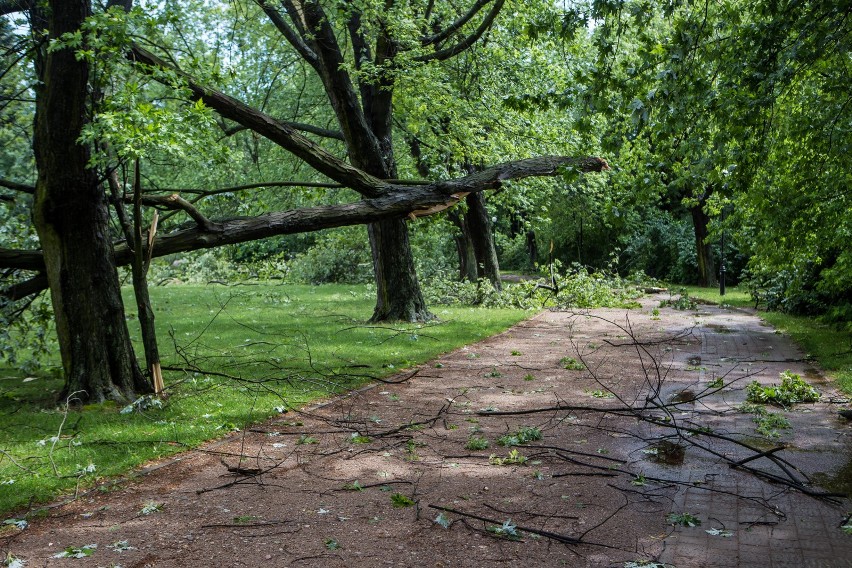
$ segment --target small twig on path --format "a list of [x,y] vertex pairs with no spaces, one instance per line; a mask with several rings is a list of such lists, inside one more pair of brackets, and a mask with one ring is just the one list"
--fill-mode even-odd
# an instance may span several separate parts
[[[573,537],[552,532],[519,525],[515,525],[516,529],[520,531],[545,537],[565,544],[578,545],[586,545],[597,546],[606,548],[617,549],[617,547],[601,543],[586,541]],[[498,526],[502,525],[501,521],[461,511],[456,509],[430,504],[429,508],[447,512],[488,523],[492,523]]]
[[[260,468],[248,468],[237,465],[238,466],[232,466],[220,458],[220,461],[223,466],[225,466],[228,471],[236,475],[251,476],[255,476],[261,473],[262,469]],[[240,454],[240,458],[243,459],[243,454]]]
[[254,528],[272,526],[294,522],[295,521],[281,520],[271,520],[269,521],[262,521],[251,523],[217,523],[201,525],[201,528]]
[[571,477],[579,476],[580,477],[616,477],[620,474],[616,473],[596,472],[575,472],[573,473],[558,473],[550,475],[552,478]]
[[376,487],[381,487],[394,484],[413,485],[416,483],[409,480],[389,480],[391,481],[380,482],[364,485],[359,484],[356,489],[354,486],[354,481],[352,487],[346,487],[334,489],[332,490],[337,492],[344,491],[350,492],[355,491],[359,491],[365,489]]

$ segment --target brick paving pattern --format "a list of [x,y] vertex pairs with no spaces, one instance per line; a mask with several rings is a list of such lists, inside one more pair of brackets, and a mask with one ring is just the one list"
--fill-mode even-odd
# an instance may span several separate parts
[[[665,550],[658,561],[680,568],[701,567],[813,567],[838,568],[852,566],[852,538],[839,528],[848,513],[849,501],[831,504],[735,470],[714,456],[689,447],[683,466],[659,466],[665,477],[696,485],[682,490],[673,496],[672,511],[692,514],[703,522],[700,527],[677,527],[665,541]],[[820,403],[796,405],[790,410],[770,409],[786,416],[793,428],[780,431],[779,443],[788,447],[777,453],[807,476],[830,476],[852,460],[848,423],[835,414],[843,399],[808,363],[805,355],[789,339],[747,312],[702,306],[694,332],[702,341],[675,353],[673,367],[696,368],[699,378],[689,383],[676,375],[680,387],[698,389],[722,375],[726,384],[734,380],[732,387],[693,403],[680,405],[683,419],[693,419],[719,432],[744,433],[756,431],[750,414],[730,411],[745,400],[745,385],[755,379],[762,384],[780,383],[779,373],[787,369],[809,379],[823,394]],[[730,445],[707,444],[736,460],[749,454]],[[748,464],[783,477],[784,472],[765,459],[757,459]],[[743,440],[767,450],[773,445],[757,438]],[[707,529],[724,529],[734,533],[729,537],[708,534]]]

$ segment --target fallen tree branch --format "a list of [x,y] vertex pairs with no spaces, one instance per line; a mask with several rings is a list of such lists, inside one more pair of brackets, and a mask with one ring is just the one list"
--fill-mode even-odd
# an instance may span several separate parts
[[[202,231],[213,232],[221,230],[220,225],[211,221],[189,202],[175,193],[167,196],[145,195],[141,196],[141,203],[149,206],[162,207],[167,209],[183,211],[193,219]],[[132,197],[126,196],[124,202],[132,203]]]
[[[470,193],[499,188],[504,181],[557,175],[561,168],[570,167],[585,172],[599,172],[610,168],[604,159],[591,157],[544,156],[499,164],[462,178],[414,186],[400,186],[384,183],[387,190],[380,196],[345,204],[313,207],[274,212],[253,217],[244,217],[216,220],[217,230],[212,232],[199,227],[180,230],[159,237],[153,257],[161,257],[177,253],[251,241],[278,235],[311,232],[327,228],[370,223],[383,220],[403,218],[414,212],[455,202],[453,195],[462,192]],[[0,268],[17,268],[38,271],[45,269],[42,252],[4,249],[0,248]],[[132,253],[127,245],[119,245],[114,248],[116,265],[130,264]],[[34,279],[30,281],[30,288],[47,282]],[[11,292],[7,289],[0,293],[8,297]]]
[[[520,531],[548,538],[552,540],[566,544],[575,545],[589,545],[613,549],[617,548],[610,545],[589,541],[585,541],[578,538],[568,536],[552,532],[519,525],[515,525],[516,529]],[[501,521],[458,510],[458,509],[431,504],[427,507],[434,509],[455,514],[463,517],[470,518],[499,526],[503,524]]]

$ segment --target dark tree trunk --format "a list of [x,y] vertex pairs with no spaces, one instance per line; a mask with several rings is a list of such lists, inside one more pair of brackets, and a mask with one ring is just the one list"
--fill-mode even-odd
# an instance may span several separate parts
[[699,275],[699,285],[703,287],[715,287],[718,283],[711,245],[707,241],[709,234],[708,226],[709,222],[709,217],[704,210],[705,199],[701,198],[698,203],[690,208],[693,222]]
[[[410,242],[407,221],[403,218],[371,223],[368,227],[377,293],[377,302],[371,321],[428,321],[435,318],[428,309],[417,278]],[[365,155],[353,161],[368,173],[386,179],[398,177],[393,153],[391,120],[392,106],[389,92],[384,92],[376,88],[363,97],[365,112],[373,134],[378,141],[379,155]]]
[[448,212],[448,219],[458,228],[459,232],[454,238],[456,245],[459,262],[459,279],[475,282],[478,277],[476,267],[476,259],[472,245],[470,231],[465,218],[458,210],[458,208],[454,208]]
[[408,225],[405,219],[396,218],[369,224],[368,229],[377,294],[377,301],[371,321],[395,321],[424,322],[435,318],[429,311],[422,293],[416,273],[409,237]]
[[[73,49],[54,50],[47,54],[37,95],[34,147],[38,169],[33,218],[41,243],[54,311],[62,361],[66,379],[64,395],[75,393],[78,399],[94,402],[108,400],[126,401],[137,393],[151,390],[137,366],[127,327],[113,253],[107,201],[94,171],[87,167],[90,155],[88,148],[77,141],[87,120],[88,66],[86,60],[77,60]],[[51,0],[48,6],[49,38],[56,38],[65,33],[78,31],[90,10],[88,0]]]
[[[409,237],[408,225],[404,218],[397,218],[369,224],[368,229],[377,293],[377,301],[371,321],[405,321],[416,322],[428,321],[435,318],[428,309],[417,278]],[[395,168],[392,164],[392,150],[387,149],[381,165],[387,168],[383,177],[387,178],[396,177]],[[375,161],[363,168],[372,174],[379,169]]]
[[527,230],[525,234],[526,236],[526,246],[529,259],[529,265],[532,269],[538,261],[538,255],[537,240],[535,232],[532,230]]
[[368,224],[377,288],[377,303],[371,321],[428,321],[434,317],[429,313],[416,276],[412,259],[407,227],[404,221],[390,220]]
[[484,198],[481,193],[471,193],[466,198],[468,210],[465,216],[471,238],[476,259],[478,277],[488,279],[497,291],[501,290],[499,267],[493,235],[491,219],[485,206]]
[[[318,73],[340,126],[352,164],[361,171],[381,179],[396,178],[396,169],[392,145],[393,78],[389,76],[371,80],[360,78],[358,83],[359,97],[349,72],[344,65],[345,59],[334,28],[319,2],[285,2],[296,29],[303,25],[303,42],[295,42],[296,46]],[[402,219],[388,219],[368,226],[377,290],[377,303],[371,321],[425,321],[433,317],[428,311],[416,276],[406,222]],[[374,47],[370,48],[357,10],[353,9],[346,24],[357,70],[368,59],[380,66],[393,59],[398,51],[398,45],[385,29],[380,29]]]

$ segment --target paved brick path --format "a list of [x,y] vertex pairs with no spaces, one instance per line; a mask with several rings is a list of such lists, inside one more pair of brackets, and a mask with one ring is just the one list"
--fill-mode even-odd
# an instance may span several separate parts
[[[620,568],[634,566],[690,568],[763,567],[852,568],[852,538],[839,528],[852,506],[846,499],[828,503],[728,466],[755,453],[754,449],[702,435],[679,438],[671,423],[699,425],[762,451],[785,445],[776,455],[790,462],[786,469],[800,482],[810,477],[827,481],[844,470],[852,479],[852,424],[837,418],[839,396],[789,340],[748,312],[707,306],[691,312],[658,307],[662,297],[649,297],[638,310],[595,310],[589,313],[545,312],[489,340],[450,353],[424,366],[412,380],[360,390],[299,414],[289,413],[200,449],[149,467],[145,476],[79,498],[0,542],[0,559],[8,549],[33,567],[98,566],[207,568],[211,566],[369,568],[377,566],[477,568],[485,566]],[[787,368],[806,377],[824,393],[820,403],[770,410],[784,415],[792,426],[773,441],[757,435],[751,415],[738,410],[749,382],[776,383]],[[583,545],[565,545],[527,535],[518,541],[496,537],[481,524],[450,513],[451,527],[438,528],[432,504],[469,513],[583,539]],[[507,467],[492,465],[489,454],[508,455],[496,441],[521,426],[541,426],[543,440],[520,449],[540,465]],[[685,402],[652,411],[671,420],[657,427],[626,412],[612,416],[599,410],[620,405],[613,392],[627,405],[642,406],[647,397],[664,404],[677,395]],[[682,464],[655,463],[648,444],[666,438],[685,444]],[[223,457],[234,463],[238,455],[244,464],[268,468],[267,473],[221,490],[230,479]],[[99,544],[96,554],[86,559],[55,558],[58,550],[89,543]],[[498,411],[527,411],[552,407],[556,402],[577,405],[576,411],[502,417]],[[669,513],[694,515],[702,525],[673,528],[665,522]],[[388,486],[418,499],[418,507],[394,508]],[[783,478],[788,473],[764,457],[745,464]],[[489,449],[471,450],[465,445],[474,433],[493,441]],[[158,515],[140,515],[140,507],[151,502],[163,505]],[[375,436],[369,445],[350,442],[355,431]],[[566,355],[584,360],[580,370],[565,365]],[[127,540],[133,548],[120,553],[109,546]],[[726,386],[708,393],[708,385],[720,377]],[[297,442],[303,434],[317,436],[316,445]],[[343,490],[359,479],[364,491]],[[257,519],[258,524],[240,525],[240,518]]]
[[[700,483],[675,494],[671,510],[693,514],[703,521],[699,528],[678,528],[665,541],[666,547],[659,561],[681,568],[698,567],[852,567],[852,535],[845,534],[840,528],[850,502],[830,504],[774,484],[764,482],[751,475],[734,471],[726,464],[705,452],[690,447],[683,465],[678,467],[660,466],[668,479],[676,478],[689,484]],[[745,400],[745,385],[754,379],[766,384],[780,382],[779,373],[788,369],[809,379],[824,394],[820,403],[796,406],[788,411],[773,408],[790,420],[793,429],[780,431],[779,444],[786,444],[788,448],[775,454],[786,459],[806,476],[825,477],[845,468],[848,473],[852,452],[851,425],[836,415],[841,397],[808,363],[805,356],[788,338],[762,323],[757,317],[744,311],[702,306],[694,333],[702,340],[675,352],[673,366],[696,370],[698,379],[690,383],[676,376],[677,386],[699,390],[715,378],[725,375],[724,383],[734,382],[732,387],[692,404],[682,404],[682,419],[695,419],[719,432],[744,433],[755,431],[751,415],[730,410]],[[708,444],[711,448],[735,459],[748,455],[730,444]],[[758,459],[748,464],[783,477],[785,473],[766,459]],[[764,450],[775,445],[756,438],[748,441]],[[706,530],[714,528],[733,532],[729,537],[709,534]],[[740,496],[753,496],[759,500],[751,501]]]

